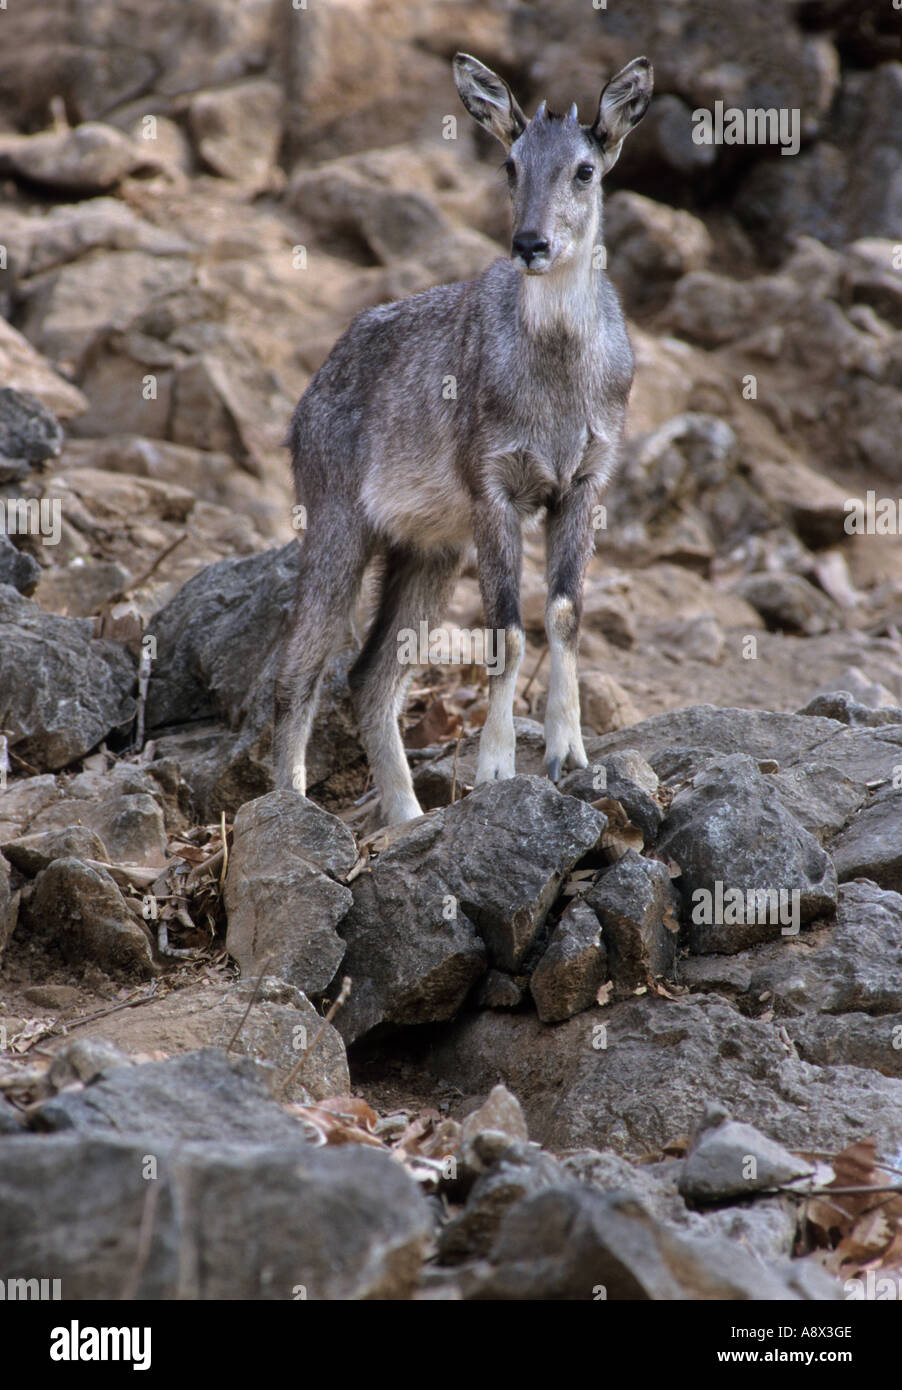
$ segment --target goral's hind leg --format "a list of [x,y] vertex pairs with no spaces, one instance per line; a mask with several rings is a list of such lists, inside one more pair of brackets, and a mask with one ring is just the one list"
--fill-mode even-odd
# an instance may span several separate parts
[[418,633],[421,621],[429,623],[440,616],[460,567],[461,553],[453,548],[435,552],[419,552],[409,547],[394,547],[387,552],[379,608],[364,646],[349,674],[361,738],[367,753],[375,785],[380,794],[384,824],[399,824],[422,815],[414,790],[398,724],[413,666],[407,663],[408,633]]
[[295,611],[288,631],[275,688],[274,760],[277,786],[306,794],[306,750],[326,666],[343,640],[368,557],[363,535],[350,526],[345,512],[331,516],[323,515],[311,518],[303,541]]

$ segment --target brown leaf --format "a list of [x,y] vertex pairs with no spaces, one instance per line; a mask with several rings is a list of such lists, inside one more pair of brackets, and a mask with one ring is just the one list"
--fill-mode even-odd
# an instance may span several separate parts
[[461,715],[448,709],[443,699],[439,697],[433,701],[422,718],[405,733],[405,745],[412,749],[426,748],[456,738],[463,726]]

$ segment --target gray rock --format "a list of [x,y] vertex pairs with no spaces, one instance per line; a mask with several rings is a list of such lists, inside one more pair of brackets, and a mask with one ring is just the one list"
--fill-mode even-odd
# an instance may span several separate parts
[[[294,608],[300,547],[293,541],[283,548],[211,565],[192,578],[152,620],[148,631],[157,637],[157,655],[148,692],[147,732],[212,719],[226,737],[215,739],[184,771],[201,814],[218,817],[222,808],[233,813],[246,801],[272,790],[271,748],[275,673],[281,654],[280,641],[283,616]],[[365,764],[352,716],[344,675],[346,658],[337,660],[326,677],[308,749],[308,792],[317,798],[330,778],[338,778],[339,790],[355,792]]]
[[491,968],[482,978],[476,990],[475,1001],[479,1008],[504,1009],[515,1008],[524,1001],[524,991],[513,976]]
[[277,791],[243,805],[235,819],[233,844],[225,888],[225,904],[228,921],[226,946],[245,976],[255,977],[266,960],[268,973],[278,975],[310,995],[324,991],[342,962],[345,946],[335,929],[353,903],[351,890],[341,882],[358,857],[353,835],[340,821],[293,791]]
[[771,783],[786,809],[822,844],[828,844],[831,837],[841,830],[864,803],[868,795],[867,789],[862,781],[852,779],[815,755],[799,765],[769,774]]
[[222,1049],[209,1048],[161,1061],[121,1066],[98,1059],[100,1068],[81,1090],[64,1091],[30,1111],[29,1126],[41,1132],[75,1130],[83,1134],[152,1134],[157,1141],[287,1142],[303,1138],[301,1122],[281,1107],[270,1093],[271,1070],[248,1058],[231,1056]]
[[43,572],[35,559],[25,551],[17,549],[4,532],[0,532],[0,585],[10,585],[24,595],[32,595]]
[[694,1139],[680,1173],[679,1190],[685,1199],[697,1203],[722,1201],[776,1188],[812,1174],[814,1170],[811,1164],[798,1158],[750,1125],[736,1122],[723,1117],[714,1123],[705,1124]]
[[608,957],[602,939],[602,927],[596,914],[586,902],[578,899],[569,905],[552,933],[548,946],[530,978],[530,989],[540,1019],[547,1023],[563,1020],[593,1005],[600,987],[608,977]]
[[[602,762],[610,753],[637,749],[664,783],[685,779],[740,748],[754,760],[775,760],[781,768],[806,763],[816,750],[819,761],[832,762],[854,780],[860,769],[849,767],[851,748],[848,743],[848,732],[838,722],[824,718],[804,718],[796,714],[698,705],[659,714],[623,730],[615,731],[592,741],[586,750],[591,762]],[[824,749],[833,749],[841,735],[845,754],[836,759],[825,758]],[[873,736],[864,735],[869,751],[873,751]],[[876,775],[868,769],[867,777]]]
[[0,853],[0,963],[6,947],[15,929],[18,915],[19,894],[12,891],[10,880],[10,863]]
[[0,832],[4,840],[14,838],[23,833],[39,811],[53,804],[60,797],[56,778],[50,774],[32,777],[25,777],[8,782],[0,802]]
[[492,1144],[496,1139],[505,1140],[507,1144],[518,1142],[527,1142],[529,1137],[526,1121],[517,1096],[500,1083],[493,1088],[485,1101],[465,1117],[461,1125],[461,1150],[466,1158],[466,1146],[484,1141],[490,1135]]
[[92,622],[49,614],[9,586],[0,586],[0,689],[3,693],[0,720],[8,734],[11,750],[38,770],[57,770],[90,751],[112,731],[127,726],[134,717],[135,707],[132,691],[135,679],[135,661],[120,643],[94,638]]
[[902,210],[902,178],[895,155],[902,137],[902,120],[899,115],[902,98],[902,64],[897,61],[882,63],[863,77],[863,108],[850,163],[849,180],[846,188],[847,240],[859,236],[897,238],[899,221]]
[[[787,911],[796,909],[799,924],[834,911],[837,895],[836,875],[831,860],[808,830],[786,809],[769,776],[760,773],[752,757],[736,753],[703,770],[674,799],[659,837],[659,851],[675,859],[682,872],[679,883],[690,950],[696,953],[717,952],[734,953],[756,943],[780,936],[784,929],[772,903],[750,903],[746,896],[752,889],[784,894]],[[732,915],[725,897],[731,892],[742,894],[744,902]],[[722,920],[736,914],[740,921]]]
[[546,779],[520,777],[480,786],[466,799],[409,824],[353,883],[354,904],[340,926],[349,947],[342,970],[355,981],[351,999],[337,1022],[348,1042],[381,1022],[408,1023],[435,1021],[452,1016],[486,965],[485,947],[497,968],[516,973],[537,937],[567,872],[598,840],[605,820],[589,807],[559,793]]
[[64,434],[56,417],[35,395],[3,386],[0,390],[0,470],[9,462],[21,462],[29,467],[60,455]]
[[265,186],[277,156],[281,132],[282,91],[276,83],[265,79],[253,79],[225,89],[197,93],[190,99],[189,124],[198,154],[209,167],[222,176],[238,180],[256,189]]
[[658,778],[652,767],[634,750],[628,750],[593,759],[587,768],[575,770],[561,782],[561,791],[590,803],[605,797],[619,801],[631,822],[639,827],[647,845],[653,843],[663,818],[663,810],[653,796],[658,787]]
[[648,860],[630,850],[586,893],[585,902],[596,915],[602,928],[609,972],[617,994],[631,993],[657,977],[674,978],[678,932],[679,899],[665,865],[655,860]]
[[877,1016],[902,1010],[902,895],[884,890],[866,879],[840,885],[836,924],[798,938],[767,945],[737,958],[749,972],[747,990],[753,999],[764,998],[782,1017],[816,1013],[831,1015],[859,1011]]
[[57,858],[38,874],[24,917],[24,925],[31,935],[54,951],[58,950],[69,964],[79,966],[95,965],[108,972],[146,978],[156,973],[148,937],[137,919],[130,911],[113,879],[104,871],[89,867],[76,858]]
[[875,707],[859,701],[848,691],[842,689],[816,694],[798,713],[804,715],[814,715],[834,719],[846,725],[858,727],[878,727],[902,723],[902,710],[894,706]]
[[100,840],[108,853],[98,857],[126,863],[162,867],[166,860],[167,837],[163,812],[159,800],[159,788],[154,788],[155,795],[144,791],[118,794],[111,778],[103,788],[103,799],[95,801],[87,798],[67,799],[37,817],[36,825],[48,826],[51,822],[74,831],[79,826],[89,828]]
[[608,1194],[575,1184],[551,1188],[518,1202],[504,1217],[489,1258],[490,1268],[475,1296],[484,1299],[641,1299],[645,1300],[744,1299],[782,1300],[798,1297],[778,1274],[725,1239],[681,1236],[649,1214],[633,1197],[623,1193]]
[[757,610],[771,630],[797,632],[812,635],[826,631],[834,622],[836,613],[835,606],[825,593],[817,589],[800,575],[782,572],[778,573],[756,573],[746,576],[734,586],[737,593]]
[[[413,1293],[432,1223],[417,1185],[391,1156],[359,1145],[318,1149],[296,1138],[273,1136],[264,1125],[255,1143],[182,1143],[148,1132],[136,1140],[96,1134],[26,1137],[8,1141],[0,1182],[0,1218],[5,1234],[0,1262],[0,1277],[20,1277],[23,1270],[50,1269],[62,1282],[63,1296],[74,1299],[121,1299],[129,1289],[137,1299],[200,1300],[338,1300],[407,1298]],[[151,1189],[155,1192],[149,1248],[143,1260],[140,1251]]]
[[351,997],[336,1018],[336,1025],[347,1042],[352,1042],[380,1023],[408,1024],[438,1021],[452,1017],[487,966],[486,948],[448,881],[443,881],[439,869],[440,857],[431,853],[443,829],[431,818],[413,823],[410,831],[353,881],[353,904],[339,926],[347,948],[341,972],[352,980]]
[[[324,1025],[322,1017],[302,991],[276,976],[263,977],[258,990],[256,981],[242,981],[232,996],[219,997],[218,1009],[205,1012],[221,1015],[211,1022],[218,1025],[218,1037],[210,1030],[212,1044],[231,1046],[232,1051],[276,1066],[287,1079],[304,1053],[304,1061],[285,1091],[285,1099],[307,1103],[327,1097],[350,1095],[351,1085],[346,1051],[340,1035],[332,1025]],[[247,1004],[256,989],[256,997],[248,1013]],[[204,1021],[198,1020],[200,1032]]]
[[516,1202],[561,1182],[563,1175],[560,1165],[550,1156],[524,1143],[512,1143],[503,1153],[500,1159],[477,1178],[468,1195],[464,1210],[442,1229],[438,1242],[439,1258],[444,1264],[455,1264],[465,1260],[487,1256],[494,1242],[504,1215]]
[[[822,684],[816,693],[817,695],[841,692],[849,693],[853,700],[874,710],[882,708],[896,708],[899,702],[893,692],[880,682],[871,680],[859,667],[849,666],[839,676]],[[900,279],[900,291],[902,291],[902,279]]]
[[831,851],[840,879],[870,878],[886,889],[902,890],[902,790],[889,786],[878,791],[869,805],[863,808],[831,844]]
[[[324,1021],[302,991],[273,976],[229,985],[227,981],[195,980],[191,988],[161,991],[137,1010],[124,1010],[88,1025],[76,1035],[78,1042],[62,1046],[51,1064],[51,1074],[59,1061],[66,1069],[66,1080],[75,1079],[69,1074],[68,1051],[80,1045],[90,1050],[87,1062],[78,1051],[77,1063],[102,1071],[131,1063],[131,1057],[119,1049],[140,1054],[156,1049],[173,1056],[209,1048],[224,1048],[234,1057],[246,1057],[277,1071],[281,1084],[287,1082],[283,1098],[305,1104],[325,1097],[350,1094],[350,1081],[344,1044],[335,1029]],[[108,1058],[105,1050],[116,1044],[115,1061]]]
[[133,1064],[130,1056],[114,1044],[102,1038],[76,1038],[62,1046],[53,1057],[48,1072],[49,1079],[55,1090],[59,1091],[75,1082],[89,1082],[107,1073]]
[[86,123],[70,130],[44,132],[30,136],[6,136],[0,139],[0,171],[14,173],[31,181],[70,193],[90,195],[111,189],[146,160],[134,144],[113,127],[97,123]]
[[[450,805],[452,786],[456,787],[456,795],[460,797],[461,789],[475,786],[479,750],[480,732],[463,738],[458,749],[453,744],[439,756],[417,765],[413,772],[413,785],[423,810],[442,808]],[[519,774],[540,777],[545,775],[545,745],[542,725],[534,720],[515,716],[514,723],[516,739],[516,766]]]
[[533,1139],[554,1152],[588,1146],[638,1156],[660,1151],[676,1138],[693,1133],[711,1102],[720,1102],[737,1120],[754,1125],[791,1150],[834,1152],[871,1134],[882,1151],[895,1152],[902,1141],[902,1082],[851,1066],[816,1067],[799,1060],[776,1024],[748,1019],[717,995],[696,995],[676,1000],[647,997],[587,1011],[551,1028],[527,1013],[486,1012],[461,1018],[445,1028],[430,1052],[430,1075],[471,1095],[501,1080],[519,1096]]
[[22,1135],[24,1131],[24,1121],[20,1112],[3,1097],[0,1101],[0,1135]]
[[884,1076],[902,1078],[902,1011],[876,1015],[854,1012],[837,1016],[807,1015],[787,1018],[783,1025],[804,1061],[825,1067],[836,1066],[858,1067],[879,1072]]
[[73,825],[62,829],[43,831],[8,841],[1,848],[11,864],[28,875],[35,875],[59,858],[91,859],[96,861],[110,862],[105,845],[94,831],[82,825]]
[[567,1174],[602,1191],[626,1193],[636,1198],[654,1217],[688,1234],[701,1236],[720,1235],[740,1244],[763,1259],[772,1260],[791,1253],[797,1228],[797,1204],[789,1197],[758,1197],[755,1202],[716,1209],[708,1208],[696,1210],[687,1206],[679,1190],[679,1181],[684,1165],[683,1160],[669,1159],[654,1163],[631,1164],[618,1155],[589,1149],[564,1156],[561,1165]]

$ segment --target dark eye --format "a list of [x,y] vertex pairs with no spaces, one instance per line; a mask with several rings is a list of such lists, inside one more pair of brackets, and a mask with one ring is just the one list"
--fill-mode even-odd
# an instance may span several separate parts
[[590,183],[594,175],[595,170],[595,166],[591,164],[585,163],[578,166],[576,172],[575,176],[578,181],[584,184]]
[[508,178],[511,183],[515,182],[516,178],[516,165],[512,159],[506,159],[503,166]]

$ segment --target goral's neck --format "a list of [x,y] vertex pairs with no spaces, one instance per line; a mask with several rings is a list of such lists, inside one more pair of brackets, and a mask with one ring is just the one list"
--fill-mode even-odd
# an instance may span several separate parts
[[530,340],[561,336],[588,344],[597,336],[599,305],[597,274],[590,256],[584,256],[553,268],[544,275],[522,274],[518,299],[518,315],[522,329]]

